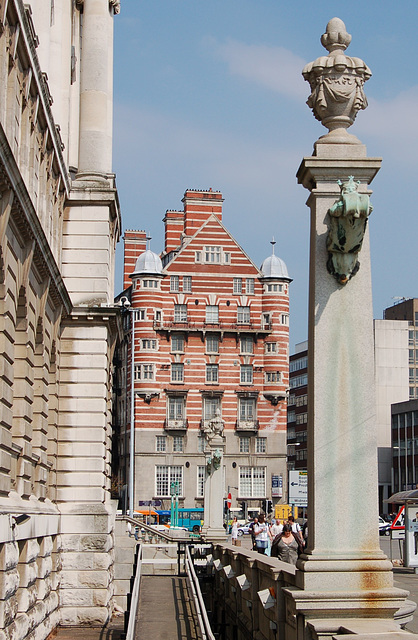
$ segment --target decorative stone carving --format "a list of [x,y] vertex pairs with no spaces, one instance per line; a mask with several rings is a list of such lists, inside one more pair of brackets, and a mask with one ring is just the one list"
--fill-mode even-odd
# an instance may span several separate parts
[[208,475],[209,475],[220,468],[220,466],[222,458],[222,454],[220,450],[216,448],[216,450],[206,461],[206,468]]
[[351,42],[351,35],[347,33],[344,22],[338,18],[333,18],[327,23],[326,32],[321,38],[321,43],[329,52],[328,56],[322,56],[305,66],[302,72],[303,78],[309,82],[311,89],[311,94],[306,102],[312,110],[314,115],[330,132],[321,138],[321,142],[338,143],[359,143],[358,139],[348,134],[346,129],[352,125],[359,110],[367,108],[367,100],[363,88],[364,84],[372,75],[367,65],[359,58],[346,56],[344,52]]
[[109,4],[113,7],[114,15],[116,15],[120,13],[120,0],[109,0]]
[[224,426],[224,422],[221,417],[219,408],[218,410],[217,408],[215,417],[210,420],[204,422],[203,431],[206,440],[209,444],[214,438],[223,436]]
[[[113,8],[113,12],[115,16],[116,15],[120,13],[120,0],[109,0],[109,6]],[[80,6],[84,4],[84,0],[76,0],[76,5]]]
[[330,217],[327,240],[327,249],[329,253],[327,268],[330,274],[334,276],[340,284],[345,285],[357,272],[360,266],[358,255],[362,245],[368,217],[373,209],[368,195],[357,193],[359,181],[355,182],[353,176],[349,176],[347,182],[337,181],[341,189],[341,196],[328,211]]

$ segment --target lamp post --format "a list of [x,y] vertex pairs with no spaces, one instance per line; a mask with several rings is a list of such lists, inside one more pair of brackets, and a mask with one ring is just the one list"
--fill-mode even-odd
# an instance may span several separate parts
[[135,370],[134,365],[135,329],[135,316],[134,311],[129,300],[125,295],[119,300],[119,305],[124,308],[125,311],[131,313],[131,394],[130,417],[130,429],[129,452],[129,467],[128,490],[129,497],[128,514],[132,519],[134,510],[134,474],[135,440],[135,400],[134,377]]
[[135,400],[134,377],[135,370],[134,366],[135,328],[135,317],[134,310],[130,307],[131,319],[131,402],[130,425],[129,460],[130,458],[129,477],[129,516],[133,519],[134,505],[134,474],[135,452]]

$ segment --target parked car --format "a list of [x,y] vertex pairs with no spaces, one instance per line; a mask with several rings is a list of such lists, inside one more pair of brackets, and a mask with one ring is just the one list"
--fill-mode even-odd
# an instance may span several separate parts
[[247,523],[247,524],[239,526],[238,529],[238,536],[241,536],[249,534],[250,532],[249,528],[251,523]]
[[379,517],[379,535],[384,536],[382,535],[388,536],[390,535],[390,531],[391,523],[390,523],[386,521],[380,516]]

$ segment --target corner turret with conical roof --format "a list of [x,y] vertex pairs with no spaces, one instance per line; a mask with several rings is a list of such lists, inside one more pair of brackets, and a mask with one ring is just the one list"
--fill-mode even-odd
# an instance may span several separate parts
[[293,280],[289,277],[286,264],[282,259],[275,255],[275,245],[276,243],[274,239],[271,241],[272,247],[272,255],[265,259],[261,265],[260,270],[262,273],[262,279],[278,279],[283,280],[287,282],[291,282]]

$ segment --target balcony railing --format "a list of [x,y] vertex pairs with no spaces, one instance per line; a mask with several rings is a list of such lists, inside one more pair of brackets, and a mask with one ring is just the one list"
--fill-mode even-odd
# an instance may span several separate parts
[[167,431],[186,431],[188,428],[188,420],[186,419],[176,419],[178,420],[170,419],[166,419],[164,422],[164,429]]
[[154,321],[153,326],[154,330],[159,331],[179,331],[200,332],[204,333],[209,332],[213,332],[252,333],[262,333],[269,334],[272,330],[271,324],[259,323],[249,322],[251,323],[227,323],[221,322],[215,323],[183,321],[177,321],[172,317],[170,318]]
[[236,423],[236,431],[254,432],[259,430],[259,421],[257,420],[237,420]]

